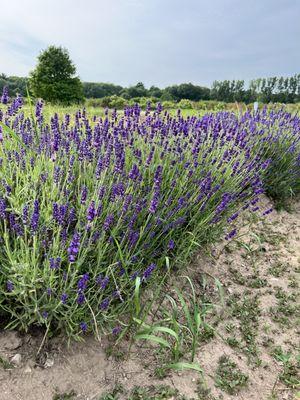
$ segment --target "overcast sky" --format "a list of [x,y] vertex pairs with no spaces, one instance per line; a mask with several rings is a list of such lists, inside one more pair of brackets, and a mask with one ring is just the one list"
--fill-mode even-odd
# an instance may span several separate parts
[[128,85],[142,81],[148,86],[154,84],[162,87],[173,83],[190,82],[209,86],[214,80],[233,79],[243,79],[247,81],[252,78],[276,75],[291,75],[300,72],[300,0],[133,0],[0,0],[0,71],[10,75],[26,76],[35,65],[37,55],[50,44],[61,45],[67,48],[77,67],[77,72],[83,81],[113,82],[117,84]]

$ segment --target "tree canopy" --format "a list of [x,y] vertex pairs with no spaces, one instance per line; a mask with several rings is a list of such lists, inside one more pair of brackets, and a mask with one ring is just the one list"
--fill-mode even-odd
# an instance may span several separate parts
[[75,102],[79,102],[83,100],[83,89],[80,79],[76,75],[76,68],[71,59],[67,50],[61,47],[50,46],[38,56],[38,62],[35,70],[31,72],[29,81],[31,90],[35,97],[40,97],[47,101],[70,104]]

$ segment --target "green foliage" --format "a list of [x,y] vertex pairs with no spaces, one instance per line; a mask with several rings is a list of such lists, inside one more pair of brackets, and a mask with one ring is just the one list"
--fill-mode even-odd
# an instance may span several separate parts
[[14,367],[14,365],[0,355],[0,368],[1,366],[4,370],[13,369]]
[[71,60],[68,51],[60,47],[50,46],[38,56],[38,63],[35,69],[30,76],[30,87],[35,97],[42,98],[47,101],[68,104],[76,102],[81,102],[83,99],[82,85],[79,78],[75,76],[76,70],[75,66]]
[[4,87],[7,86],[9,89],[10,96],[14,97],[18,94],[20,94],[24,96],[26,95],[26,88],[28,84],[28,78],[19,77],[15,76],[9,76],[9,77],[4,74],[0,74],[0,93],[2,93]]
[[185,99],[194,101],[205,100],[209,100],[210,98],[210,89],[205,87],[201,87],[196,85],[194,85],[191,83],[182,83],[184,84],[170,86],[164,89],[164,93],[165,92],[171,96],[171,99],[178,101],[182,99]]
[[56,393],[53,398],[53,400],[75,400],[75,399],[77,396],[76,392],[72,390],[70,392],[66,393]]
[[246,375],[238,368],[236,363],[230,360],[228,356],[222,355],[218,362],[218,367],[216,371],[215,378],[215,385],[231,395],[238,393],[241,389],[247,385],[249,377]]
[[83,93],[86,98],[91,98],[95,99],[107,97],[115,95],[120,96],[123,89],[123,87],[119,85],[115,85],[110,83],[103,83],[87,82],[83,82]]
[[153,386],[155,385],[141,386],[135,386],[129,391],[125,390],[121,385],[116,385],[111,391],[107,392],[100,396],[99,400],[117,400],[121,399],[118,395],[122,395],[122,399],[131,400],[161,400],[174,399],[183,400],[182,396],[179,395],[178,390],[171,387],[167,385],[161,385]]
[[279,374],[279,380],[289,387],[295,389],[300,388],[300,354],[294,357],[293,357],[292,353],[288,352],[284,352],[280,346],[276,346],[273,350],[272,354],[275,359],[281,366],[281,371]]
[[[202,373],[202,369],[194,360],[197,348],[202,340],[206,340],[206,336],[213,337],[214,330],[206,321],[207,314],[211,311],[213,306],[211,304],[201,303],[201,301],[196,295],[194,286],[190,278],[185,275],[188,284],[184,291],[175,288],[175,296],[166,296],[167,303],[162,301],[155,313],[163,316],[163,318],[150,324],[143,322],[150,318],[150,310],[142,320],[134,319],[137,324],[138,332],[135,336],[135,340],[145,340],[155,345],[159,345],[164,353],[164,365],[160,367],[158,373],[164,377],[164,371],[169,369],[182,370],[190,369]],[[141,310],[139,305],[136,309]],[[136,304],[140,303],[136,300]]]
[[[151,86],[148,90],[141,81],[129,87],[125,87],[111,83],[95,82],[84,82],[82,86],[83,92],[80,89],[80,100],[82,95],[86,98],[100,99],[107,98],[111,96],[117,96],[127,100],[142,98],[154,98],[160,101],[171,101],[176,104],[182,100],[189,100],[195,103],[200,102],[200,104],[195,104],[188,108],[205,109],[215,109],[211,107],[206,108],[205,103],[210,100],[216,102],[218,110],[222,109],[220,103],[224,102],[229,103],[242,102],[249,105],[256,101],[263,103],[296,103],[300,101],[300,73],[290,77],[279,77],[261,78],[252,80],[247,88],[243,80],[234,80],[214,81],[211,88],[195,85],[191,83],[184,83],[177,85],[172,85],[163,89],[156,86]],[[12,76],[8,77],[4,74],[0,74],[0,92],[4,86],[8,86],[12,97],[19,93],[26,96],[26,86],[28,82],[28,78],[16,77]],[[76,86],[76,81],[73,81],[73,85]],[[36,97],[44,97],[39,94]],[[79,101],[76,97],[73,101]]]
[[250,103],[258,100],[263,103],[275,102],[286,103],[294,103],[300,100],[300,74],[289,77],[280,77],[260,78],[251,81],[248,88],[245,88],[245,84],[243,80],[234,80],[214,81],[211,89],[210,96],[211,99],[229,102],[235,102],[233,101]]

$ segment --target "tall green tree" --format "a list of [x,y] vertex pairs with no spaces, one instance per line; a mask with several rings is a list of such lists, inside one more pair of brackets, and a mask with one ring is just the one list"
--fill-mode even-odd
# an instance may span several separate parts
[[30,87],[34,95],[47,101],[68,104],[83,101],[83,89],[82,84],[78,76],[76,76],[76,68],[69,55],[67,49],[61,47],[49,46],[46,50],[42,51],[38,58],[38,62],[35,70],[30,73]]

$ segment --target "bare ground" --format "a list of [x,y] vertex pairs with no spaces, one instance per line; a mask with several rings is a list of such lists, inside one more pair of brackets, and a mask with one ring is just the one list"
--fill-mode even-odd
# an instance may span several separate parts
[[[129,357],[124,359],[122,351],[128,347],[126,341],[122,343],[122,348],[110,353],[110,343],[105,339],[100,343],[88,336],[83,343],[72,343],[70,347],[60,336],[49,340],[39,358],[35,356],[41,341],[41,334],[21,335],[16,332],[0,331],[0,400],[43,400],[65,399],[98,400],[107,392],[112,396],[105,399],[127,399],[131,390],[131,399],[189,399],[212,400],[220,399],[269,400],[291,400],[300,399],[299,352],[299,306],[300,246],[300,202],[292,203],[292,211],[275,211],[262,220],[249,215],[247,226],[242,228],[238,237],[230,243],[221,243],[198,256],[185,272],[200,286],[203,294],[216,305],[211,319],[215,327],[215,333],[201,342],[195,360],[204,371],[204,379],[195,371],[172,372],[162,379],[158,379],[157,369],[163,362],[164,353],[158,353],[156,349],[143,343],[135,344]],[[218,380],[216,372],[220,363],[220,357],[226,355],[235,365],[230,364],[228,374],[235,370],[248,377],[245,386],[237,384],[232,395],[229,387],[234,379],[224,377]],[[213,277],[222,282],[224,295],[220,299],[220,293],[217,289]],[[123,385],[123,394],[115,395],[119,384]],[[140,385],[140,391],[134,398],[132,390]],[[174,278],[174,282],[178,283],[178,278]]]

